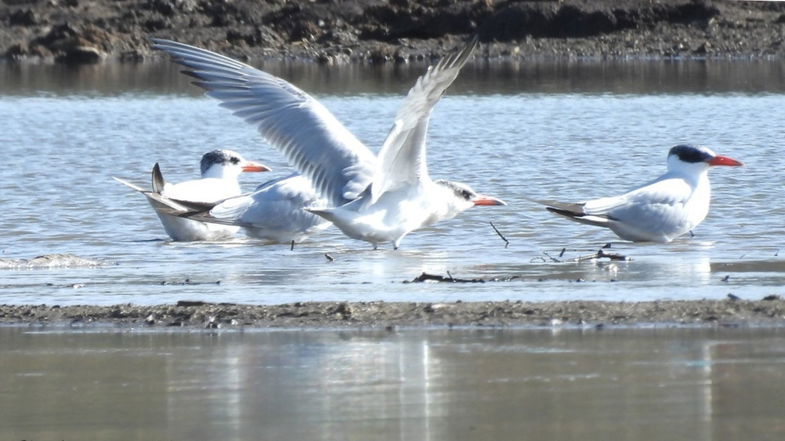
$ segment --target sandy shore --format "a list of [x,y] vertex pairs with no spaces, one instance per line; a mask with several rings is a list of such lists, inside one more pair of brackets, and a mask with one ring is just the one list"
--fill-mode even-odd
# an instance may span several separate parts
[[330,64],[353,62],[404,62],[438,57],[467,36],[478,34],[483,44],[479,57],[760,57],[785,55],[785,2],[677,0],[540,0],[536,1],[472,0],[338,0],[334,1],[276,0],[261,2],[253,0],[214,1],[204,0],[57,0],[50,1],[6,0],[0,6],[0,54],[11,60],[50,60],[73,63],[91,63],[115,59],[134,61],[156,56],[149,48],[150,36],[176,39],[241,58],[260,57],[308,59]]
[[159,328],[218,328],[231,329],[254,328],[383,328],[433,326],[440,327],[585,326],[601,327],[618,325],[705,326],[785,326],[785,301],[776,295],[757,301],[747,301],[730,298],[723,300],[628,302],[576,301],[560,302],[465,302],[443,303],[381,302],[316,302],[276,305],[240,305],[182,301],[174,305],[139,306],[129,304],[108,306],[0,305],[0,325],[41,325],[69,327],[101,326]]

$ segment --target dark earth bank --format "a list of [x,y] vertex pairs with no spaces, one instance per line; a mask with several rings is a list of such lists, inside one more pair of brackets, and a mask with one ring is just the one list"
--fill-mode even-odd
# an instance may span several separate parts
[[325,63],[406,61],[436,58],[454,45],[477,32],[483,42],[480,57],[716,57],[739,56],[749,57],[784,56],[785,2],[653,0],[574,0],[552,1],[453,0],[39,0],[4,0],[0,1],[0,53],[10,60],[39,60],[89,64],[109,59],[140,60],[153,56],[147,39],[152,36],[174,39],[244,59],[260,57],[309,59]]
[[136,306],[131,304],[106,306],[0,305],[0,324],[9,325],[84,327],[107,325],[116,327],[238,329],[247,328],[393,328],[401,326],[487,326],[494,327],[527,326],[591,326],[600,328],[609,325],[656,325],[748,326],[752,325],[785,326],[785,300],[775,295],[758,301],[750,301],[731,298],[724,300],[625,302],[578,301],[558,302],[465,302],[443,303],[381,302],[315,302],[275,305],[240,305],[182,301],[174,305]]

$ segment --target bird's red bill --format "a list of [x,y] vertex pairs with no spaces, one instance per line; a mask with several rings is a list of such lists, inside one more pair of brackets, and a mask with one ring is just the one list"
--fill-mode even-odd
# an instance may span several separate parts
[[718,155],[709,161],[708,164],[712,166],[742,166],[743,163],[730,157]]
[[254,162],[247,162],[242,167],[242,171],[245,172],[263,172],[270,171],[272,170],[268,167],[260,163]]
[[507,205],[505,202],[499,199],[488,196],[480,195],[473,200],[474,206],[490,206],[503,205]]

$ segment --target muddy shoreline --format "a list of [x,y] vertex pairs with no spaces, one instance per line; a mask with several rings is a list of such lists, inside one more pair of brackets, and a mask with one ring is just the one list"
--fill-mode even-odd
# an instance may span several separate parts
[[305,328],[393,329],[400,327],[565,327],[648,326],[785,326],[785,300],[775,295],[761,300],[752,301],[730,298],[723,300],[628,302],[582,301],[546,302],[463,302],[439,303],[389,302],[313,302],[277,305],[241,305],[184,301],[169,305],[142,306],[129,304],[106,306],[77,305],[71,306],[47,305],[0,305],[0,325],[78,328],[107,326],[119,328],[186,329]]
[[329,64],[353,62],[404,62],[434,58],[474,34],[478,34],[483,44],[476,56],[485,58],[514,57],[574,58],[579,57],[785,57],[785,2],[767,2],[687,0],[540,0],[536,1],[494,0],[274,0],[263,2],[252,0],[213,1],[205,0],[5,0],[0,5],[0,56],[13,61],[53,61],[71,63],[94,63],[109,60],[137,61],[161,56],[150,50],[149,37],[171,38],[244,59],[256,58],[303,59]]

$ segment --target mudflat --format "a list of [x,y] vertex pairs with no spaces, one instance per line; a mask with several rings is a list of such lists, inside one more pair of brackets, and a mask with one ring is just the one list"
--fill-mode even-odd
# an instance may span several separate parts
[[516,301],[429,303],[403,302],[313,302],[273,305],[248,305],[181,301],[176,304],[145,306],[128,304],[108,306],[74,305],[70,306],[48,305],[0,305],[0,323],[7,325],[37,325],[79,327],[108,325],[118,327],[237,329],[248,328],[383,328],[432,326],[439,327],[464,326],[474,327],[557,326],[591,326],[598,327],[623,325],[694,326],[785,326],[785,301],[778,296],[769,296],[762,300],[752,301],[730,298],[723,300],[627,302],[584,301],[532,302]]

